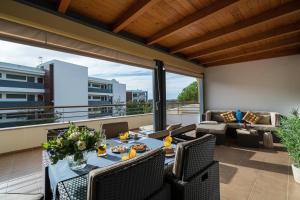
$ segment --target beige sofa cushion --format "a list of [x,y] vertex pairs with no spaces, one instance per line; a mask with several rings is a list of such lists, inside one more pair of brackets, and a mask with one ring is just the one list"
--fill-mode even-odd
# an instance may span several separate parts
[[271,116],[269,115],[259,115],[259,121],[258,119],[257,124],[271,125]]
[[43,195],[41,194],[23,194],[11,193],[7,194],[9,193],[5,194],[0,194],[0,199],[3,200],[39,200],[43,199]]
[[196,130],[196,132],[211,134],[224,134],[226,133],[227,125],[228,124],[222,123],[218,124],[198,124]]

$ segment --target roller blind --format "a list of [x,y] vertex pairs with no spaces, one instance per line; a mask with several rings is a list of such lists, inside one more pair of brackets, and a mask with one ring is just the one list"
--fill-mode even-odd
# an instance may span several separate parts
[[[110,61],[151,69],[155,68],[155,64],[154,60],[147,59],[132,55],[126,53],[92,44],[63,36],[35,28],[0,19],[0,39],[8,40],[30,45],[61,51],[78,54]],[[170,65],[167,63],[165,63],[165,68],[167,72],[177,73],[179,74],[191,76],[198,78],[202,78],[203,74],[196,70],[184,69]]]

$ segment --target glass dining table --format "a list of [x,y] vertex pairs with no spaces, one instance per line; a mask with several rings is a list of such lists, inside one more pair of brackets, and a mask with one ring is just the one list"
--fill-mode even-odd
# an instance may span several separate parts
[[[87,158],[87,166],[83,169],[78,171],[74,171],[69,168],[67,160],[60,160],[55,164],[51,164],[48,153],[43,151],[43,158],[45,167],[47,171],[45,174],[45,178],[49,183],[45,186],[46,188],[48,184],[49,190],[52,194],[52,199],[75,200],[81,200],[86,199],[87,195],[87,181],[88,173],[92,170],[100,167],[106,167],[122,161],[121,155],[112,152],[111,149],[113,147],[122,144],[127,147],[137,143],[141,143],[146,144],[149,149],[151,150],[163,147],[163,141],[161,140],[141,136],[137,139],[130,139],[125,142],[121,142],[118,138],[114,138],[107,140],[107,155],[102,157],[98,157],[95,151],[88,153]],[[170,165],[174,163],[174,157],[165,157],[165,168],[169,167]],[[142,153],[138,153],[137,157],[138,156]],[[175,145],[172,146],[175,148]]]

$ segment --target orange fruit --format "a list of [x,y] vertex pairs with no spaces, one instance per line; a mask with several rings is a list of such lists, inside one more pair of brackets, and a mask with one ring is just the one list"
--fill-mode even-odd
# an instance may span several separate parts
[[165,139],[165,141],[169,141],[167,142],[172,143],[173,140],[171,136],[167,136]]
[[135,149],[130,149],[128,156],[130,159],[136,157],[137,154]]

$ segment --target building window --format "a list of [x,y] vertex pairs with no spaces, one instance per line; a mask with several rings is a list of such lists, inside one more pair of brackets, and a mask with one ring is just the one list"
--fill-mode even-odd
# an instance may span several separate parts
[[38,83],[39,83],[43,84],[44,80],[42,77],[40,77],[37,79]]
[[2,78],[2,73],[0,73],[0,78]]
[[101,87],[100,84],[93,83],[92,86],[92,87],[99,88]]
[[26,99],[26,95],[24,94],[6,94],[6,98],[9,99]]
[[88,99],[92,99],[92,97],[90,96],[88,96]]
[[35,82],[35,78],[33,77],[27,77],[27,82],[31,82],[34,83]]
[[27,101],[32,101],[30,102],[35,101],[35,95],[27,95]]
[[93,96],[93,99],[100,99],[102,97],[100,96]]
[[21,80],[25,80],[26,82],[26,76],[18,75],[10,74],[6,74],[6,78],[8,79]]
[[0,93],[0,99],[2,99],[2,93]]

